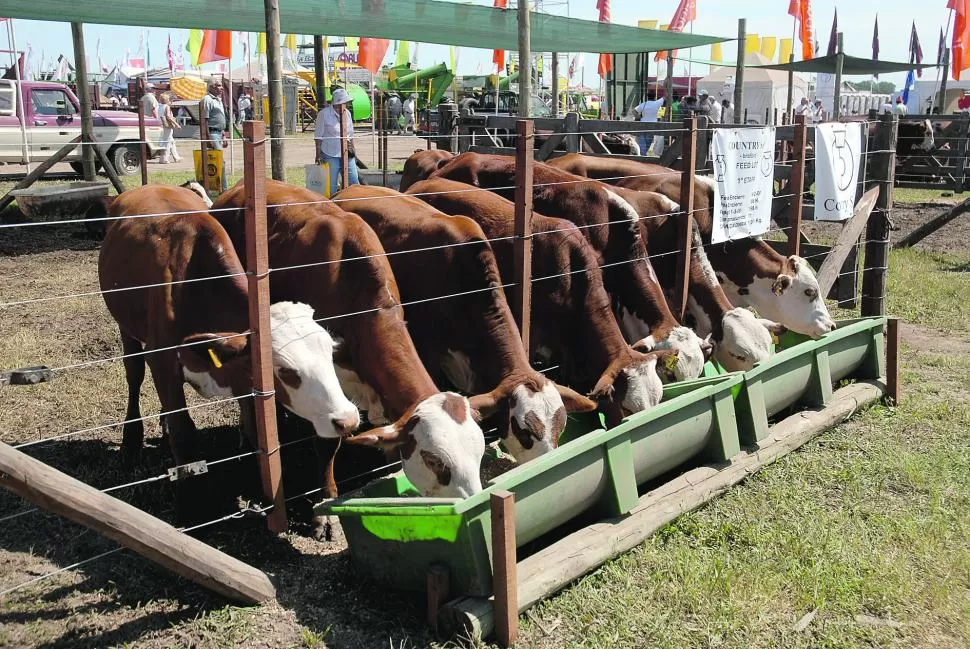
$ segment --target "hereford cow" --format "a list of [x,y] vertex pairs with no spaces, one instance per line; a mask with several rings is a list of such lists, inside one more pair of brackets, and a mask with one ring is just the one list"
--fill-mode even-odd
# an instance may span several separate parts
[[[637,340],[646,349],[676,349],[679,353],[675,374],[678,380],[700,377],[705,360],[705,345],[689,328],[681,326],[671,313],[646,251],[637,223],[642,215],[619,194],[626,192],[598,182],[592,182],[537,162],[534,171],[534,208],[543,213],[564,218],[576,224],[597,253],[599,266],[603,268],[603,280],[619,315],[618,319],[629,340]],[[489,188],[510,200],[514,197],[515,161],[509,157],[464,153],[438,169],[431,177],[446,178],[485,188]],[[678,208],[674,202],[658,194],[653,197],[653,214],[676,212]]]
[[[714,181],[709,176],[695,175],[694,217],[705,245],[705,251],[731,304],[754,307],[760,315],[791,330],[817,338],[835,327],[824,303],[824,296],[820,296],[818,282],[808,262],[797,256],[784,257],[761,239],[747,238],[716,244],[710,244],[713,220]],[[552,165],[593,178],[609,178],[620,187],[643,191],[659,192],[674,200],[680,200],[680,173],[661,166],[627,160],[575,155],[567,155],[552,161]]]
[[[355,402],[362,405],[372,423],[392,422],[348,440],[355,443],[379,446],[388,452],[400,452],[407,477],[424,496],[466,497],[481,490],[479,467],[484,453],[484,439],[467,399],[456,394],[440,392],[420,360],[405,325],[398,288],[381,243],[365,222],[309,190],[274,181],[267,181],[269,246],[271,293],[274,300],[302,300],[313,306],[316,318],[324,320],[342,343],[337,370],[343,387]],[[227,230],[237,251],[245,250],[244,212],[246,195],[241,183],[219,197],[212,210]],[[330,462],[323,493],[330,498],[337,495]]]
[[566,421],[566,413],[592,411],[598,405],[570,389],[554,383],[532,368],[508,306],[493,253],[480,227],[470,218],[446,215],[418,199],[386,188],[354,185],[336,194],[333,202],[362,217],[375,231],[386,251],[403,298],[409,330],[425,366],[433,371],[440,367],[451,383],[469,394],[478,394],[471,402],[484,416],[500,410],[500,430],[504,445],[521,464],[555,448]]
[[[121,448],[128,461],[136,459],[143,442],[143,424],[140,419],[139,394],[147,363],[151,371],[176,464],[199,460],[194,423],[186,410],[183,382],[189,382],[203,397],[241,397],[252,394],[247,282],[244,271],[224,229],[208,214],[204,202],[191,190],[176,187],[149,185],[124,192],[109,203],[109,216],[118,218],[108,226],[99,256],[99,283],[108,309],[120,327],[129,395]],[[286,408],[309,420],[320,437],[341,437],[349,434],[360,425],[358,410],[341,391],[333,366],[334,343],[326,330],[312,320],[312,310],[305,304],[282,302],[271,307],[273,361],[276,396]],[[251,400],[241,401],[245,431],[255,446]],[[122,218],[144,214],[171,214],[142,218]]]
[[416,150],[406,161],[404,167],[400,185],[400,191],[405,192],[415,183],[425,179],[440,167],[454,157],[454,154],[442,149],[430,149],[428,150]]
[[[627,346],[610,307],[610,299],[604,288],[596,254],[577,227],[570,222],[533,213],[533,289],[531,341],[532,354],[558,366],[559,375],[563,380],[591,393],[602,405],[610,425],[615,425],[621,417],[655,405],[662,395],[661,373],[671,379],[668,364],[675,362],[672,351],[641,353]],[[468,214],[478,223],[490,241],[504,283],[514,282],[513,256],[514,206],[512,202],[494,193],[468,190],[468,185],[440,177],[413,184],[411,191],[433,206],[448,214]]]

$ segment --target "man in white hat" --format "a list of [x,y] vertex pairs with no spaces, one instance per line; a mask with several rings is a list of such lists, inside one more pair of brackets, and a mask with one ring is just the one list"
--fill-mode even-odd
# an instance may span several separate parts
[[326,162],[329,166],[330,184],[331,193],[337,191],[341,174],[340,119],[344,122],[347,140],[348,154],[348,184],[359,184],[358,174],[353,145],[353,123],[349,106],[351,99],[349,94],[344,88],[338,88],[333,91],[332,102],[318,113],[314,135],[316,146],[316,163]]

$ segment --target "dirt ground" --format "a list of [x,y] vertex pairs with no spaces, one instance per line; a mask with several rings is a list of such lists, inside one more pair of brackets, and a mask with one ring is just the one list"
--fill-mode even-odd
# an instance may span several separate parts
[[[277,584],[279,601],[267,606],[240,609],[124,549],[90,560],[119,547],[92,532],[40,511],[4,491],[0,493],[0,647],[223,647],[333,647],[424,646],[432,640],[423,623],[425,598],[386,590],[356,576],[341,538],[327,544],[310,539],[299,526],[277,538],[269,534],[256,514],[222,522],[197,532],[199,538],[267,572]],[[97,242],[84,237],[76,226],[0,228],[0,325],[0,369],[42,364],[57,368],[118,356],[121,351],[116,329],[98,294],[9,306],[9,302],[97,291]],[[132,471],[121,466],[119,427],[107,425],[124,420],[126,387],[119,361],[56,371],[52,382],[30,387],[0,387],[0,441],[13,445],[63,435],[60,439],[27,447],[27,453],[99,489],[163,474],[171,462],[156,421],[148,421],[142,463]],[[239,501],[258,500],[258,474],[253,456],[220,465],[196,484],[212,519],[239,511]],[[246,452],[234,427],[236,415],[231,405],[193,410],[209,460]],[[174,485],[165,479],[115,491],[117,496],[165,520],[174,521]],[[307,442],[297,442],[284,449],[288,495],[312,490],[312,452]],[[932,251],[967,253],[970,224],[966,216],[920,244]],[[897,208],[895,220],[901,235],[943,209],[921,206]],[[142,414],[157,413],[159,408],[149,376],[141,390]],[[904,338],[918,345],[934,345],[940,339],[908,328]],[[90,561],[10,593],[6,590],[52,571]],[[307,434],[297,426],[285,426],[284,441],[300,440]],[[359,457],[360,466],[380,464],[378,457]],[[356,475],[349,464],[338,478]],[[190,406],[202,403],[190,395]]]

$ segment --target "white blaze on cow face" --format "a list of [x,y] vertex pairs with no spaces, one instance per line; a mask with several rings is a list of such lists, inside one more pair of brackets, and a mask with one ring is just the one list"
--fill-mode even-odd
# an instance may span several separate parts
[[277,378],[278,399],[287,409],[311,422],[318,436],[326,438],[336,438],[348,435],[360,425],[359,411],[341,389],[335,370],[333,358],[336,345],[329,333],[314,320],[312,307],[303,303],[279,302],[270,307],[274,372]]
[[[651,408],[659,404],[663,394],[663,385],[657,367],[657,359],[654,355],[640,363],[634,364],[623,369],[620,374],[625,382],[625,390],[618,395],[620,406],[625,416]],[[618,390],[622,390],[624,386],[618,386]]]
[[748,371],[756,364],[770,358],[772,339],[771,333],[764,323],[746,309],[738,307],[728,311],[722,319],[723,339],[715,342],[713,357],[728,371]]
[[822,336],[835,328],[835,323],[831,318],[820,292],[819,284],[808,262],[799,257],[791,256],[789,260],[794,269],[794,275],[781,274],[774,278],[755,277],[750,286],[740,287],[719,274],[722,285],[730,301],[737,306],[749,306],[754,308],[760,316],[783,325],[787,329],[815,338]]
[[552,382],[548,380],[539,391],[534,391],[531,387],[521,384],[515,387],[510,398],[510,414],[511,434],[503,439],[503,443],[519,464],[527,462],[556,448],[559,437],[566,424],[566,409],[561,396]]
[[[677,365],[671,371],[677,381],[688,380],[700,377],[702,373],[706,358],[703,348],[705,343],[692,329],[682,326],[674,327],[666,339],[657,341],[651,336],[642,339],[634,346],[639,349],[651,350],[662,350],[667,349],[677,351],[678,355]],[[660,376],[666,376],[666,372],[662,372]]]
[[388,426],[369,431],[348,439],[350,443],[382,447],[386,451],[399,451],[406,476],[413,486],[424,496],[435,497],[465,498],[481,491],[480,467],[485,447],[483,434],[475,420],[468,400],[454,393],[437,393],[419,403],[409,415]]
[[200,197],[206,204],[207,208],[211,208],[214,202],[209,198],[208,194],[201,184],[195,181],[187,181],[180,186],[186,188],[200,196]]

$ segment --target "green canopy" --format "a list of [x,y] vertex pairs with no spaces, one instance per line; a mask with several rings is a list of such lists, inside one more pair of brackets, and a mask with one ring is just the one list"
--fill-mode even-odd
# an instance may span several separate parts
[[[934,64],[921,64],[898,62],[882,61],[843,55],[843,68],[842,72],[844,76],[855,75],[868,76],[928,68],[939,67]],[[747,66],[786,71],[806,73],[822,73],[835,74],[838,54],[801,61],[791,62],[793,63],[753,66]]]
[[[280,20],[282,33],[375,37],[490,49],[517,50],[517,11],[434,0],[285,0],[280,2]],[[38,20],[174,28],[203,28],[254,32],[265,31],[264,0],[127,0],[116,10],[108,10],[104,0],[75,0],[71,2],[28,2],[24,0],[0,0],[0,16]],[[531,46],[534,52],[568,51],[599,52],[648,52],[695,47],[728,40],[724,38],[647,29],[533,13]]]

